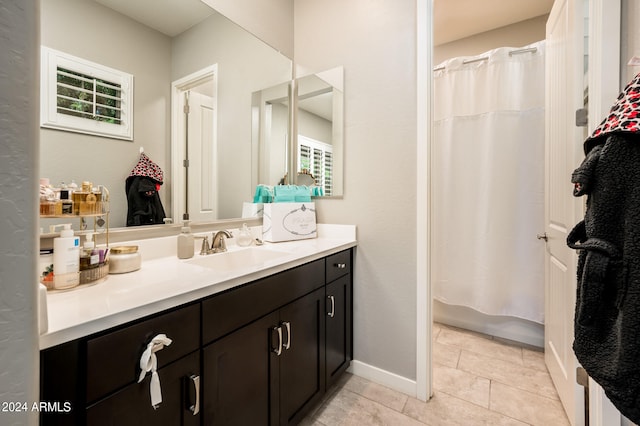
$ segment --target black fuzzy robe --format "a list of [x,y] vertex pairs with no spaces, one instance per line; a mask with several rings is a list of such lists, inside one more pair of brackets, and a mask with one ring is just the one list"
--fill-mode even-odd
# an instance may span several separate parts
[[138,226],[145,225],[164,224],[165,212],[157,190],[157,184],[153,179],[142,176],[131,176],[127,178],[125,188],[128,203],[127,218],[126,226]]
[[578,360],[592,378],[600,384],[609,398],[621,413],[636,423],[640,423],[640,134],[625,132],[614,132],[585,144],[587,156],[581,166],[573,173],[572,181],[575,185],[574,196],[588,195],[585,219],[577,225],[567,238],[569,246],[579,250],[577,299],[575,315],[575,336],[573,348]]

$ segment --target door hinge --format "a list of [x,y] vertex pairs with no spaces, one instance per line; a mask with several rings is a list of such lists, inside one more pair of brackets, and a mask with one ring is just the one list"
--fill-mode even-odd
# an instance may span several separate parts
[[575,117],[575,122],[577,127],[586,127],[588,124],[588,109],[586,108],[581,108],[576,110]]

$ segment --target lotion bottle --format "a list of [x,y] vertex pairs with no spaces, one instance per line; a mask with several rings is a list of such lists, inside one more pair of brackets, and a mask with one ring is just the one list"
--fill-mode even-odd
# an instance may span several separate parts
[[194,257],[194,237],[192,233],[189,225],[189,221],[185,221],[183,226],[181,229],[181,234],[178,235],[177,248],[178,259],[188,259]]
[[75,236],[70,224],[64,224],[62,225],[56,225],[52,226],[54,233],[56,227],[63,226],[59,237],[53,239],[54,251],[53,257],[54,277],[54,289],[63,289],[75,287],[79,284],[80,240],[78,236]]

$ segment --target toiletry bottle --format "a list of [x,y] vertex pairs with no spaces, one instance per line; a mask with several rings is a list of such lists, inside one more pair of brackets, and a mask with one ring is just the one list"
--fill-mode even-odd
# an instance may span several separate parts
[[80,215],[89,215],[97,213],[97,198],[95,194],[91,191],[87,193],[84,201],[80,203]]
[[83,181],[80,190],[73,191],[72,198],[74,206],[73,207],[73,211],[75,215],[79,215],[82,204],[86,201],[88,195],[91,191],[93,186],[91,182],[87,181]]
[[70,288],[79,285],[79,268],[80,248],[79,237],[75,236],[70,224],[50,226],[55,233],[55,228],[60,226],[64,227],[59,237],[53,239],[54,247],[53,259],[54,273],[54,288],[59,289]]
[[95,247],[95,242],[93,239],[93,233],[88,233],[80,255],[80,271],[95,268],[99,266],[99,256],[98,252]]
[[101,214],[102,212],[102,193],[101,186],[100,186],[92,188],[92,192],[96,198],[96,202],[94,214]]
[[50,182],[48,178],[40,178],[39,195],[40,193],[40,216],[51,216],[55,215],[55,193],[51,187]]
[[178,235],[177,250],[178,258],[183,259],[188,259],[194,257],[194,237],[189,226],[189,221],[185,221],[184,225],[181,229],[181,234]]
[[60,189],[60,199],[56,202],[55,209],[55,215],[59,216],[62,215],[73,215],[74,208],[73,207],[74,205],[69,193],[69,189]]

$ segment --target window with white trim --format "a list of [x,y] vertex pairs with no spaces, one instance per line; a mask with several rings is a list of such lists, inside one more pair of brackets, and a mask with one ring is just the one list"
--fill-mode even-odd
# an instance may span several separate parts
[[128,140],[133,140],[133,75],[52,49],[41,46],[41,126],[43,127]]
[[307,172],[312,174],[315,179],[316,186],[322,187],[325,196],[332,196],[332,188],[333,164],[332,145],[300,135],[298,135],[298,172]]

